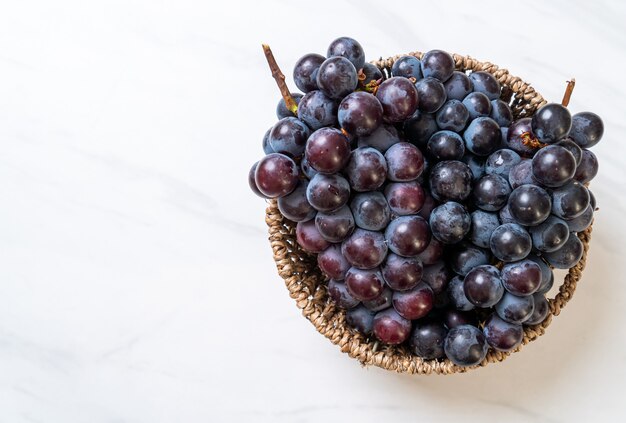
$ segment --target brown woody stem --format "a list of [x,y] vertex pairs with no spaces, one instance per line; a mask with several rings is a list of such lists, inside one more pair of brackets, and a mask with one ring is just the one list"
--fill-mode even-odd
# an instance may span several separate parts
[[285,102],[286,108],[293,113],[297,115],[297,105],[290,92],[286,84],[284,75],[280,69],[268,44],[262,44],[265,56],[269,66],[272,72],[272,75],[275,80],[277,84],[281,94]]
[[569,81],[567,81],[567,84],[565,92],[561,103],[563,107],[567,107],[570,101],[573,90],[575,86],[575,79],[573,78]]

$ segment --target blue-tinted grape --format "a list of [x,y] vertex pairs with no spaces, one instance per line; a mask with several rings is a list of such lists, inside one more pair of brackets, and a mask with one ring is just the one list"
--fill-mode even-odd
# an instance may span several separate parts
[[449,309],[444,312],[443,317],[445,326],[450,329],[463,325],[471,325],[476,326],[478,323],[475,314],[464,311],[457,310],[453,309]]
[[416,57],[407,55],[399,58],[395,61],[392,67],[391,72],[392,76],[397,77],[414,78],[418,80],[422,78],[421,65],[420,61]]
[[439,131],[433,134],[428,141],[426,149],[427,153],[437,161],[446,160],[461,160],[465,153],[465,146],[463,138],[455,132],[443,130],[445,131]]
[[512,294],[519,296],[526,296],[532,294],[538,290],[542,283],[544,275],[541,265],[535,261],[534,256],[529,256],[529,259],[524,260],[517,262],[505,264],[502,268],[501,273],[501,278],[505,289]]
[[409,339],[409,345],[412,352],[419,357],[428,360],[443,358],[445,355],[444,348],[444,344],[447,333],[447,329],[440,323],[439,323],[433,321],[420,323],[415,326]]
[[515,151],[508,149],[500,149],[490,155],[485,162],[485,172],[488,174],[496,174],[508,180],[511,168],[520,163],[522,159]]
[[550,195],[543,189],[536,185],[527,184],[518,187],[513,190],[509,196],[508,205],[509,211],[516,223],[526,226],[532,226],[537,225],[545,221],[550,214],[552,206]]
[[444,249],[442,243],[433,237],[432,236],[429,244],[426,249],[416,256],[424,265],[431,265],[436,263],[442,258]]
[[301,91],[306,93],[318,89],[316,79],[318,71],[321,65],[326,59],[323,55],[313,54],[306,54],[299,59],[294,67],[293,78],[296,85]]
[[378,232],[368,231],[363,229],[357,228],[348,239],[342,243],[342,253],[348,262],[357,268],[364,269],[371,269],[380,265],[387,254],[388,248],[382,233]]
[[508,178],[511,188],[515,189],[522,185],[531,184],[537,184],[532,175],[532,160],[528,159],[522,159],[519,163],[515,165],[510,169]]
[[439,128],[443,130],[450,130],[456,132],[461,132],[465,127],[469,119],[469,112],[463,103],[458,100],[449,100],[436,112],[436,122]]
[[421,174],[424,168],[424,159],[422,154],[418,148],[411,144],[406,142],[400,142],[390,147],[386,152],[384,156],[386,160],[388,169],[387,178],[392,181],[399,182],[407,182],[417,179]]
[[519,324],[515,324],[504,321],[496,314],[492,314],[487,320],[483,329],[484,334],[488,344],[495,349],[501,351],[510,351],[516,348],[521,344],[524,334],[523,327]]
[[462,161],[468,165],[472,173],[473,181],[480,179],[485,173],[485,158],[474,155],[466,152],[464,156],[461,161]]
[[324,127],[332,126],[337,124],[337,118],[338,106],[336,100],[332,99],[319,90],[315,90],[307,93],[300,101],[298,108],[298,118],[309,126],[313,131]]
[[554,143],[567,136],[572,125],[572,118],[568,109],[560,104],[554,103],[550,103],[543,106],[535,112],[532,118],[532,131],[541,142],[550,144]]
[[550,311],[549,305],[547,300],[543,294],[537,293],[533,295],[534,305],[534,310],[530,318],[523,323],[526,325],[536,325],[541,323],[545,320],[548,315]]
[[493,266],[489,265],[482,265],[474,268],[467,273],[463,282],[464,292],[468,300],[477,307],[486,308],[494,306],[502,297],[504,293],[504,289],[499,270]]
[[596,210],[596,200],[594,195],[592,191],[591,190],[587,190],[589,191],[590,199],[590,205],[592,209],[592,210]]
[[316,227],[314,219],[304,222],[298,222],[296,226],[296,236],[298,244],[306,251],[312,253],[320,253],[329,247],[330,243],[323,238]]
[[306,144],[305,153],[308,164],[320,173],[331,174],[338,172],[346,166],[350,158],[351,151],[348,139],[338,130],[334,128],[321,128],[314,132],[309,138]]
[[581,232],[588,228],[591,224],[593,220],[593,212],[594,210],[591,204],[581,215],[573,219],[566,221],[570,231],[575,232]]
[[368,335],[372,333],[373,325],[373,321],[375,313],[369,310],[363,306],[358,306],[352,309],[351,309],[346,312],[346,323],[351,327],[355,329],[364,335]]
[[[285,101],[282,97],[278,103],[276,109],[276,115],[279,120],[288,117],[296,117],[296,115],[287,109]],[[291,93],[291,95],[297,105],[298,105],[303,97],[303,94],[297,93]]]
[[511,125],[513,121],[513,115],[510,106],[505,102],[499,99],[495,99],[490,101],[492,106],[490,116],[501,127],[507,127]]
[[470,243],[463,242],[454,246],[447,257],[448,262],[452,270],[459,275],[464,276],[473,268],[482,265],[488,264],[490,259],[490,253],[486,250],[475,246]]
[[468,95],[463,99],[463,103],[467,109],[469,113],[470,119],[474,119],[478,117],[489,117],[492,110],[492,106],[490,101],[488,97],[484,94],[479,92],[473,92]]
[[469,77],[473,84],[473,88],[474,92],[479,92],[485,94],[490,100],[494,100],[499,98],[501,93],[501,89],[500,84],[495,77],[491,74],[487,72],[483,71],[475,71],[470,74]]
[[533,137],[531,125],[531,118],[522,118],[512,123],[509,127],[505,143],[505,147],[513,150],[524,157],[532,157],[539,147],[534,147],[527,141]]
[[599,165],[597,158],[594,153],[588,150],[583,150],[581,160],[579,165],[578,165],[574,176],[575,180],[583,184],[590,182],[598,173]]
[[556,251],[565,244],[570,234],[570,229],[567,222],[556,216],[551,216],[539,225],[529,228],[534,248],[542,252],[547,252]]
[[248,177],[248,181],[250,189],[258,196],[262,198],[267,198],[259,189],[256,184],[255,177],[256,168],[257,168],[259,162],[255,162],[252,166],[249,172]]
[[306,157],[307,156],[303,157],[300,163],[300,167],[305,177],[310,180],[318,173],[310,164]]
[[348,94],[341,102],[339,106],[338,116],[339,124],[344,130],[351,134],[359,137],[368,135],[374,132],[382,123],[382,115],[383,111],[382,106],[375,96],[369,93],[362,91]]
[[376,191],[356,194],[351,201],[350,206],[357,226],[367,230],[377,231],[382,230],[386,227],[390,220],[391,215],[391,211],[384,195],[380,192]]
[[423,271],[422,280],[429,285],[436,295],[445,291],[448,285],[448,282],[452,279],[453,275],[446,265],[444,261],[441,260],[429,265],[424,266]]
[[376,96],[382,105],[383,109],[383,115],[386,121],[394,123],[404,121],[416,111],[418,104],[418,94],[414,84],[406,78],[400,77],[392,77],[383,82],[377,89]]
[[431,50],[431,51],[424,53],[421,59],[421,68],[423,77],[433,77],[445,83],[452,75],[455,69],[455,63],[453,57],[447,52],[440,50]]
[[275,153],[275,152],[269,143],[269,135],[272,128],[270,127],[265,133],[263,138],[262,145],[263,150],[266,155],[268,154]]
[[312,206],[318,211],[329,212],[337,210],[346,204],[349,198],[350,192],[350,187],[347,180],[341,176],[336,174],[330,175],[325,175],[318,172],[309,183],[307,189],[307,199]]
[[364,301],[363,304],[365,307],[373,312],[381,311],[388,308],[392,306],[393,291],[388,287],[384,287],[383,290],[379,296],[373,299],[368,301]]
[[577,236],[571,235],[562,247],[556,251],[544,253],[543,257],[546,259],[549,264],[558,269],[568,269],[573,267],[581,260],[583,253],[583,244]]
[[310,134],[310,130],[304,122],[294,117],[286,117],[277,122],[271,129],[269,137],[269,143],[271,147],[275,152],[287,155],[291,157],[298,158],[303,155],[305,148],[306,142]]
[[453,244],[462,240],[469,231],[471,227],[471,219],[469,213],[461,204],[451,201],[434,208],[429,218],[432,233],[434,237],[445,244]]
[[419,319],[427,315],[434,305],[434,295],[433,291],[428,285],[423,282],[419,282],[414,288],[406,291],[394,291],[392,302],[394,308],[398,313],[401,316],[409,320]]
[[329,296],[335,303],[339,307],[343,309],[350,309],[356,307],[360,301],[350,294],[345,283],[341,282],[331,279],[328,283],[328,292]]
[[415,86],[417,90],[419,102],[418,103],[418,109],[423,112],[428,113],[434,113],[443,105],[446,100],[446,91],[441,81],[430,77],[426,77],[416,82]]
[[511,214],[508,205],[506,205],[498,211],[498,216],[501,224],[510,223],[517,223],[516,221]]
[[487,174],[477,181],[474,186],[473,193],[474,204],[479,208],[486,211],[496,211],[500,209],[506,204],[511,191],[508,183],[503,177],[493,174]]
[[349,60],[357,70],[362,68],[365,63],[365,54],[361,45],[354,39],[347,37],[340,37],[333,41],[328,48],[327,53],[327,57],[329,58],[337,56],[343,57]]
[[472,173],[468,165],[459,161],[452,160],[438,162],[432,169],[429,182],[431,194],[436,200],[441,201],[453,200],[454,201],[462,201],[468,198],[472,190]]
[[371,191],[375,190],[380,187],[384,183],[387,176],[387,163],[384,156],[377,150],[373,148],[367,147],[365,148],[358,148],[352,151],[349,162],[345,170],[346,176],[352,189],[358,192]]
[[534,310],[534,301],[532,296],[516,296],[506,291],[505,294],[495,307],[497,315],[503,320],[510,323],[519,325],[531,317]]
[[471,213],[471,230],[469,240],[475,245],[484,248],[489,248],[489,243],[492,232],[500,225],[500,222],[497,214],[488,212],[481,210],[476,210]]
[[531,238],[527,231],[520,225],[512,223],[508,223],[500,226],[493,231],[490,240],[490,248],[494,256],[505,262],[511,262],[524,259],[530,253],[532,246]]
[[350,268],[346,274],[345,282],[348,292],[355,298],[360,301],[370,301],[378,297],[382,293],[384,288],[382,276],[378,268],[366,270],[353,267]]
[[306,193],[308,182],[304,181],[300,181],[295,189],[289,194],[283,197],[278,198],[277,205],[282,215],[288,219],[296,222],[305,221],[315,218],[316,211],[309,203],[306,197]]
[[572,118],[572,126],[569,134],[573,141],[581,147],[584,148],[590,148],[596,145],[601,140],[604,130],[603,120],[596,114],[591,112],[581,112],[576,114]]
[[433,134],[439,130],[437,124],[434,114],[419,112],[421,111],[417,111],[404,122],[404,131],[405,135],[409,141],[417,145],[421,149],[425,149],[428,141]]
[[471,325],[461,325],[450,329],[444,343],[444,348],[446,356],[455,364],[459,366],[470,366],[477,365],[485,359],[489,346],[482,331],[476,327]]
[[341,99],[356,89],[358,82],[357,71],[353,64],[347,59],[343,57],[332,57],[325,60],[320,67],[317,73],[316,82],[320,90],[329,97],[335,99]]
[[574,177],[576,170],[576,161],[573,155],[566,149],[557,145],[550,145],[539,150],[532,159],[532,167],[533,177],[539,182],[545,186],[550,187],[558,187],[563,185],[569,181]]
[[389,253],[382,267],[382,275],[388,286],[392,289],[398,291],[413,289],[422,278],[423,272],[423,265],[418,259],[411,257],[404,257],[391,253]]
[[467,75],[463,72],[458,71],[454,71],[451,77],[445,82],[444,86],[446,90],[448,100],[454,99],[462,101],[468,94],[472,92],[473,88],[473,84]]
[[340,280],[344,280],[347,272],[350,267],[350,265],[341,252],[341,246],[338,244],[333,244],[317,255],[317,260],[318,266],[323,273],[331,279]]
[[579,165],[582,159],[583,150],[570,138],[566,138],[556,143],[556,145],[560,146],[568,150],[574,156],[577,166]]
[[449,283],[447,289],[447,294],[450,299],[453,306],[458,310],[465,311],[469,311],[475,308],[474,304],[468,300],[465,294],[464,287],[464,283],[462,278],[456,275]]
[[414,214],[420,210],[424,204],[425,200],[424,190],[420,184],[416,182],[398,182],[396,183],[390,183],[386,185],[384,192],[385,197],[390,208],[393,213],[400,216]]
[[377,313],[374,318],[373,331],[377,339],[387,344],[393,345],[402,343],[410,336],[411,326],[411,322],[398,314],[393,308],[391,308]]
[[572,182],[552,192],[552,213],[564,219],[572,219],[580,215],[586,210],[590,203],[590,197],[587,188],[583,185],[577,182]]
[[541,281],[538,288],[535,292],[544,294],[550,290],[553,285],[554,281],[554,275],[552,270],[544,260],[534,254],[530,254],[526,259],[536,263],[540,267],[541,275]]
[[394,126],[387,124],[382,124],[368,136],[359,137],[358,142],[358,147],[372,147],[384,154],[391,146],[401,141],[400,137],[397,130]]
[[501,133],[498,124],[492,119],[488,117],[478,117],[472,121],[464,132],[463,137],[465,141],[467,150],[479,156],[487,156],[494,152],[499,147],[501,139]]
[[285,155],[277,153],[273,153],[266,156],[258,162],[255,171],[254,178],[255,184],[258,189],[265,197],[274,198],[284,196],[292,192],[296,187],[299,181],[298,174],[298,168],[295,162],[290,158]]
[[423,251],[428,245],[431,236],[428,224],[424,219],[419,216],[401,216],[391,221],[385,231],[385,240],[390,250],[399,255],[407,257],[416,255]]
[[344,206],[335,211],[326,213],[319,211],[315,217],[316,226],[322,237],[328,241],[334,243],[342,242],[345,239],[351,234],[355,227],[355,221],[349,207]]
[[376,66],[370,63],[366,62],[363,66],[362,70],[365,77],[361,82],[363,85],[367,85],[369,83],[373,81],[377,81],[384,80],[384,76],[380,69]]

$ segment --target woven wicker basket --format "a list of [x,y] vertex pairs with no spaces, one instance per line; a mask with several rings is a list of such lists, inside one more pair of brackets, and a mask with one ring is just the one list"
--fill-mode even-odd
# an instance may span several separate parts
[[[502,361],[512,353],[520,350],[522,346],[544,334],[553,317],[558,315],[562,309],[572,297],[585,266],[592,227],[578,234],[584,246],[583,256],[578,264],[570,270],[559,288],[559,292],[553,299],[549,299],[550,313],[541,324],[525,328],[523,342],[515,351],[505,353],[491,349],[484,360],[479,365],[471,367],[458,367],[449,360],[424,360],[412,354],[405,346],[381,346],[375,339],[366,337],[348,326],[345,321],[345,312],[335,306],[328,296],[326,286],[327,279],[317,267],[316,256],[303,251],[296,241],[295,224],[283,217],[277,207],[276,200],[270,200],[266,213],[266,222],[269,228],[269,238],[279,275],[283,278],[290,295],[296,301],[296,305],[321,334],[340,347],[341,351],[358,360],[364,365],[374,365],[391,371],[424,374],[445,374],[460,373],[492,363]],[[503,86],[501,98],[510,103],[515,118],[531,116],[537,109],[546,103],[542,96],[520,78],[510,75],[508,71],[488,62],[480,62],[468,56],[454,54],[456,69],[462,71],[486,71],[494,75]],[[397,56],[384,60],[371,62],[388,74],[395,60],[402,56]],[[413,52],[408,54],[421,58],[422,52]]]

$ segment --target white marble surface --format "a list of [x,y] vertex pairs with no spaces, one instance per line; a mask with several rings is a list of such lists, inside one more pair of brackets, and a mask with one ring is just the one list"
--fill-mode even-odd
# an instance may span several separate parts
[[[522,422],[625,421],[623,399],[626,377],[626,295],[623,262],[626,254],[624,106],[626,87],[623,81],[626,9],[623,2],[560,1],[496,2],[388,2],[291,2],[123,1],[89,2],[64,0],[4,2],[0,5],[0,349],[0,423],[151,422],[488,421]],[[595,150],[601,161],[601,172],[593,186],[600,206],[587,271],[573,301],[554,322],[546,336],[506,362],[470,374],[447,377],[415,377],[362,368],[322,337],[300,315],[275,272],[263,222],[265,203],[249,193],[245,179],[250,164],[259,157],[262,134],[273,121],[277,92],[265,64],[259,43],[269,42],[286,73],[299,56],[310,51],[324,52],[330,40],[344,34],[360,39],[370,58],[419,49],[441,48],[493,61],[524,77],[549,99],[560,100],[566,79],[574,75],[578,82],[571,105],[574,110],[591,109],[605,117],[606,138]]]

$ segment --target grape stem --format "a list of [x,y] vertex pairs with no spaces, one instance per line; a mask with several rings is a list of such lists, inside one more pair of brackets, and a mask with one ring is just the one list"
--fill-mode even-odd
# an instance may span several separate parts
[[284,75],[280,69],[268,44],[262,44],[263,50],[267,61],[273,76],[277,84],[281,94],[285,102],[286,108],[295,115],[298,107],[289,90],[286,84]]
[[573,78],[569,81],[567,81],[567,84],[565,92],[561,103],[563,107],[567,107],[570,101],[573,90],[575,86],[575,78]]

